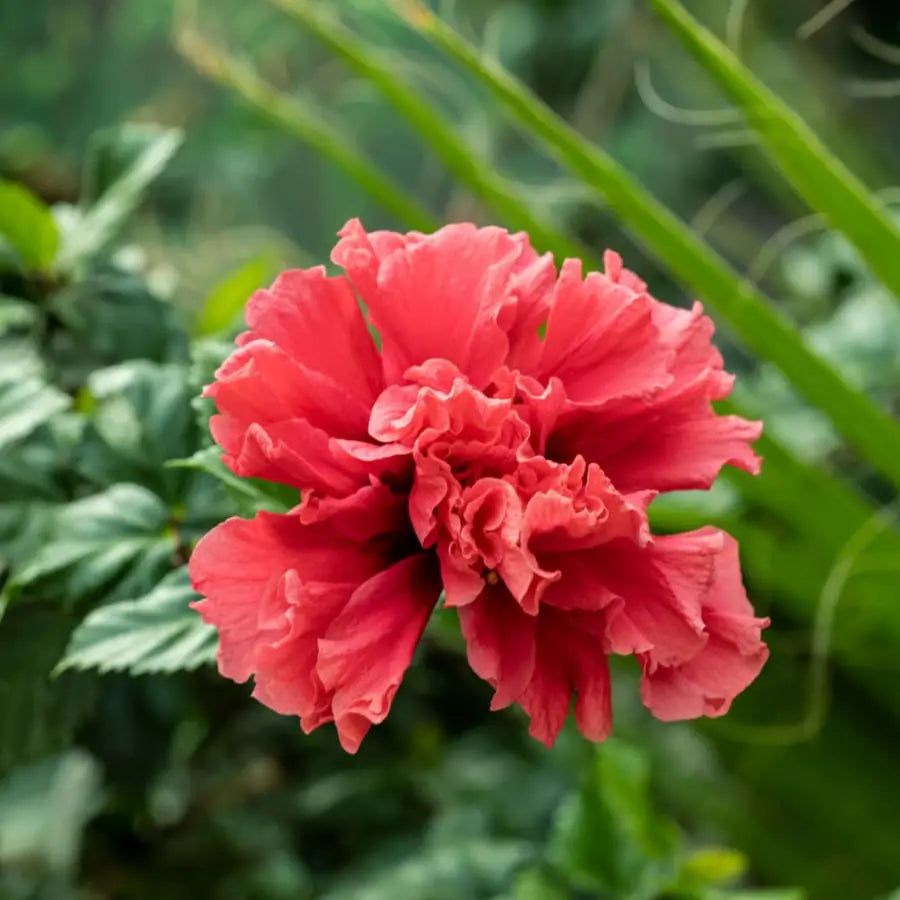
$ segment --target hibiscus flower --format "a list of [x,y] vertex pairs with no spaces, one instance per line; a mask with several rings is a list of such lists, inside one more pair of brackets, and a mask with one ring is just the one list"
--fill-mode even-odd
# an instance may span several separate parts
[[728,395],[732,386],[699,303],[688,311],[657,302],[614,252],[605,254],[605,273],[583,274],[579,260],[566,260],[558,273],[550,255],[538,256],[525,235],[465,224],[449,225],[433,234],[367,233],[356,219],[344,227],[331,258],[346,274],[330,278],[322,267],[286,272],[247,303],[247,330],[206,391],[219,408],[210,428],[232,472],[295,486],[303,501],[287,514],[228,519],[199,542],[189,564],[194,587],[206,598],[195,606],[220,632],[219,669],[229,679],[255,679],[254,697],[280,713],[298,716],[305,732],[334,720],[342,746],[354,753],[371,725],[384,720],[438,599],[457,611],[473,672],[494,686],[493,709],[518,703],[530,717],[530,733],[550,746],[567,718],[574,695],[577,727],[591,740],[604,740],[612,723],[608,655],[635,654],[642,668],[641,698],[655,716],[666,720],[722,715],[760,671],[768,652],[743,587],[735,541],[714,528],[663,537],[651,534],[646,507],[659,492],[709,487],[725,463],[756,473],[760,463],[749,445],[761,432],[761,424],[715,413],[711,403]]

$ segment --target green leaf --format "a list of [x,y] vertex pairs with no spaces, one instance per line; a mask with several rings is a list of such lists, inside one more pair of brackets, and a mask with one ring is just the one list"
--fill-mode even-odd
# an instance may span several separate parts
[[192,408],[187,366],[179,364],[158,364],[143,360],[135,360],[96,371],[89,378],[86,397],[90,398],[90,429],[80,453],[79,469],[95,483],[105,486],[124,481],[142,484],[173,504],[183,499],[184,477],[163,467],[168,459],[187,456],[196,446],[199,438]]
[[879,279],[892,291],[896,301],[900,303],[900,268],[896,265],[900,250],[900,231],[884,207],[823,143],[797,114],[748,70],[731,50],[691,16],[677,0],[650,0],[658,13],[678,36],[692,54],[741,107],[763,146],[793,188],[836,230],[840,231],[851,241]]
[[299,491],[289,486],[254,478],[243,478],[236,475],[221,462],[221,449],[215,445],[197,451],[190,457],[178,460],[171,460],[166,464],[172,468],[189,468],[209,473],[221,482],[237,505],[239,515],[250,516],[261,510],[283,513],[288,511],[300,502]]
[[58,673],[67,669],[97,669],[102,672],[127,671],[134,675],[189,670],[214,661],[217,645],[216,629],[204,623],[199,614],[190,608],[189,604],[200,597],[192,590],[186,567],[182,567],[166,576],[159,584],[143,597],[106,605],[91,612],[75,630],[64,656],[57,668]]
[[205,301],[199,313],[196,325],[196,332],[201,335],[213,335],[225,332],[232,327],[253,292],[268,282],[277,267],[277,257],[270,252],[253,258],[229,274],[216,285]]
[[40,270],[49,268],[55,259],[60,238],[58,229],[51,212],[38,198],[22,185],[0,179],[0,239],[4,239],[13,249],[26,269]]
[[95,369],[134,359],[148,359],[160,362],[185,361],[187,357],[187,341],[182,325],[180,312],[170,303],[154,295],[141,277],[106,266],[93,266],[89,277],[78,281],[55,293],[49,300],[49,309],[64,327],[53,331],[48,351],[56,376],[55,380],[65,389],[76,392]]
[[571,877],[575,884],[589,890],[608,890],[623,896],[655,896],[671,879],[677,842],[673,827],[655,814],[650,801],[648,759],[638,749],[612,738],[595,751],[579,791],[559,810],[551,839],[550,859]]
[[707,244],[633,178],[610,155],[588,141],[493,60],[487,58],[416,0],[397,3],[409,23],[452,57],[505,105],[527,134],[545,146],[569,172],[602,196],[610,210],[676,277],[695,292],[726,321],[749,349],[775,364],[811,404],[824,410],[839,430],[868,462],[900,488],[900,427],[865,394],[851,387],[837,371],[813,352],[794,327],[763,294],[741,277]]
[[177,549],[177,537],[170,523],[170,512],[158,497],[141,487],[131,484],[118,484],[103,492],[58,508],[49,539],[13,578],[10,587],[14,597],[20,593],[29,596],[34,593],[71,601],[102,594],[107,601],[125,596],[134,596],[150,589],[170,566]]
[[544,872],[537,868],[521,871],[517,876],[510,900],[571,900],[571,893],[563,886],[555,882],[549,873]]
[[718,886],[726,885],[735,881],[747,871],[749,863],[745,855],[736,850],[728,848],[704,848],[695,851],[681,864],[678,881],[679,885],[687,887]]
[[202,74],[237,94],[271,120],[306,143],[345,172],[392,213],[418,230],[431,231],[438,227],[435,217],[423,207],[415,197],[404,190],[372,163],[357,147],[353,137],[328,121],[324,114],[307,101],[289,97],[277,91],[264,81],[249,67],[225,53],[194,30],[183,28],[176,33],[176,43],[181,54]]
[[61,268],[69,269],[85,261],[103,250],[115,237],[141,201],[148,187],[161,173],[182,142],[182,133],[173,129],[154,129],[151,136],[136,143],[138,151],[133,160],[115,181],[96,200],[73,229],[66,236],[57,261]]
[[79,749],[70,749],[64,753],[11,773],[0,785],[0,867],[7,871],[19,868],[27,871],[37,869],[45,874],[70,875],[78,864],[83,827],[99,807],[101,778],[99,765],[89,754]]
[[26,375],[19,378],[7,378],[0,372],[0,449],[3,449],[27,436],[42,424],[69,406],[70,401],[67,396],[38,377]]

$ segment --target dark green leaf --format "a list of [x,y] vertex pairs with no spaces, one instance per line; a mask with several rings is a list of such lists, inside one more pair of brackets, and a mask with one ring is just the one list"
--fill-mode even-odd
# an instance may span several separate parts
[[0,867],[7,871],[19,868],[26,870],[38,869],[41,873],[62,875],[74,873],[79,859],[83,827],[100,805],[100,771],[97,762],[84,750],[70,749],[64,753],[16,771],[0,783]]
[[139,151],[114,182],[102,192],[76,225],[67,233],[59,254],[59,267],[68,269],[83,263],[104,249],[116,236],[141,201],[148,187],[161,173],[182,142],[181,132],[169,129],[154,129],[152,134],[130,145]]
[[67,396],[38,377],[20,373],[19,377],[10,377],[4,372],[0,370],[0,449],[3,449],[27,436],[43,423],[66,408],[70,402]]
[[89,409],[90,428],[80,454],[79,469],[96,484],[105,486],[124,481],[141,483],[174,505],[184,499],[185,478],[163,466],[168,459],[186,456],[192,452],[198,439],[191,403],[186,366],[178,364],[158,364],[143,360],[135,360],[93,372],[88,381],[86,402]]
[[99,202],[107,192],[113,188],[142,156],[154,147],[166,133],[156,125],[129,123],[122,126],[100,130],[92,135],[85,162],[80,200],[80,204],[84,210],[88,210]]
[[180,323],[180,314],[171,304],[155,296],[141,279],[134,274],[104,267],[91,272],[91,276],[54,294],[50,300],[50,310],[63,327],[52,334],[48,353],[62,388],[74,391],[81,387],[93,369],[135,359],[148,359],[160,362],[187,360],[187,341]]
[[172,572],[145,596],[102,606],[90,613],[75,631],[57,671],[69,669],[97,669],[102,672],[127,671],[134,675],[192,669],[214,660],[217,644],[216,630],[203,622],[199,614],[191,609],[189,603],[200,598],[191,588],[186,566]]
[[177,548],[177,537],[170,521],[170,512],[160,499],[143,488],[132,484],[118,484],[106,491],[58,508],[49,539],[11,581],[11,591],[28,595],[38,592],[43,596],[53,596],[60,600],[76,600],[101,594],[107,600],[141,594],[154,585],[171,564]]
[[92,703],[93,695],[84,682],[84,676],[68,675],[54,681],[49,675],[63,651],[72,628],[72,621],[56,604],[44,603],[13,604],[0,619],[0,757],[0,772],[22,763],[33,761],[61,748],[70,741],[71,731]]

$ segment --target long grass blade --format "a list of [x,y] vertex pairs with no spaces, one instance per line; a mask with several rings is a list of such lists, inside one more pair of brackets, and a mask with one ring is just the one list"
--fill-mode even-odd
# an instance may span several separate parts
[[738,275],[728,263],[655,198],[604,151],[590,143],[519,82],[415,0],[394,2],[409,23],[486,86],[507,108],[527,133],[546,147],[573,175],[597,191],[626,228],[681,281],[713,308],[752,352],[776,365],[811,404],[823,410],[862,457],[900,488],[900,427],[866,395],[851,387],[836,370],[811,350],[794,327],[759,290]]
[[181,27],[175,34],[177,49],[195,68],[207,77],[237,94],[285,130],[294,135],[344,171],[397,218],[417,230],[432,231],[438,223],[429,211],[367,159],[355,146],[352,138],[328,122],[320,111],[296,99],[285,96],[259,77],[250,67],[226,53],[195,30]]
[[761,82],[728,47],[691,16],[677,0],[650,0],[659,15],[715,80],[740,106],[763,147],[795,190],[836,230],[842,232],[853,245],[875,274],[900,302],[900,230],[885,210],[884,206],[840,160],[834,156],[807,124],[782,100]]

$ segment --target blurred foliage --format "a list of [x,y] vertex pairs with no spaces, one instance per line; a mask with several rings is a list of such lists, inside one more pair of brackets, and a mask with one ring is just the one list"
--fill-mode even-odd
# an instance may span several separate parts
[[[208,437],[209,403],[197,395],[229,348],[245,297],[282,267],[323,261],[341,223],[358,214],[370,226],[399,227],[464,218],[529,228],[544,245],[594,258],[611,244],[667,299],[682,296],[652,239],[638,246],[599,199],[597,183],[570,170],[493,96],[486,79],[455,64],[385,4],[374,0],[183,3],[86,0],[73,4],[14,0],[0,7],[0,45],[6,65],[0,93],[0,898],[381,898],[393,900],[642,898],[764,900],[887,898],[900,881],[900,776],[897,771],[900,547],[890,482],[849,448],[848,434],[806,401],[786,377],[742,348],[740,326],[718,337],[731,369],[741,372],[739,403],[767,420],[766,471],[757,481],[734,474],[707,495],[675,496],[653,507],[658,527],[676,529],[714,521],[738,535],[755,606],[774,617],[771,663],[727,720],[690,725],[656,723],[639,706],[631,667],[616,672],[616,738],[595,749],[567,731],[552,753],[529,740],[517,713],[488,713],[488,689],[467,670],[457,635],[438,615],[389,718],[351,759],[326,729],[308,737],[208,668],[215,638],[191,611],[185,564],[195,539],[226,516],[287,508],[297,499],[278,487],[231,477]],[[502,65],[692,229],[784,314],[820,360],[847,380],[849,395],[891,415],[900,411],[900,319],[895,301],[848,242],[803,208],[726,100],[642,2],[623,0],[460,0],[431,6],[487,59]],[[882,199],[899,159],[900,107],[887,88],[896,74],[897,16],[877,0],[849,5],[698,0],[689,9],[721,35]]]

